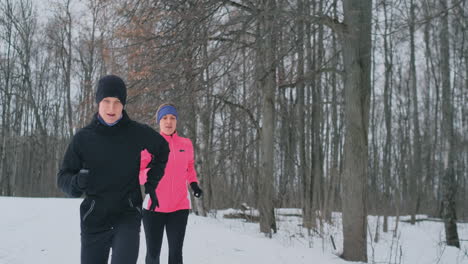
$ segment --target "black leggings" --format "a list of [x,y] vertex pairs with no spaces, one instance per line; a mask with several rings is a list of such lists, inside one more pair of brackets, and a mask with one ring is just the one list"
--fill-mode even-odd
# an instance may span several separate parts
[[122,215],[115,220],[116,223],[110,229],[96,233],[81,233],[81,264],[107,264],[109,256],[110,250],[112,247],[112,255],[111,264],[129,264],[137,262],[139,247],[139,239],[141,220],[141,214],[135,211],[135,212]]
[[165,213],[143,210],[143,222],[145,231],[147,248],[146,260],[146,264],[158,264],[160,263],[159,259],[161,250],[164,228],[166,228],[166,231],[169,249],[169,264],[183,264],[182,250],[189,211],[190,210],[180,210],[169,213]]

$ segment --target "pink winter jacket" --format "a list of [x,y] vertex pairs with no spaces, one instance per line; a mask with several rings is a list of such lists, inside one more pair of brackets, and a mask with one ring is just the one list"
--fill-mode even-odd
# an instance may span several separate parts
[[[193,182],[198,182],[197,176],[194,166],[194,158],[193,145],[190,139],[178,136],[176,132],[170,136],[161,133],[161,134],[169,144],[170,151],[168,161],[166,165],[165,172],[156,189],[156,192],[159,203],[159,207],[156,207],[155,211],[168,213],[184,209],[191,209],[190,201],[187,189],[189,184]],[[139,175],[140,185],[142,185],[146,182],[148,169],[147,166],[151,160],[151,155],[146,149],[141,152],[140,173]],[[147,207],[151,206],[151,200]]]

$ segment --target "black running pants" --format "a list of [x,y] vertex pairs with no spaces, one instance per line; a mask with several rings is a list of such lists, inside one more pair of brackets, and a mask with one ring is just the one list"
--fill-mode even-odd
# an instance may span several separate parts
[[96,233],[86,233],[82,232],[81,237],[81,264],[107,264],[109,256],[110,250],[112,248],[111,264],[135,264],[137,261],[139,249],[139,238],[141,222],[141,214],[136,211],[131,213],[126,213],[114,219],[115,222],[109,230]]
[[143,210],[143,222],[145,231],[147,248],[146,260],[146,264],[160,264],[159,260],[163,237],[164,230],[165,228],[169,247],[169,257],[168,264],[182,264],[183,260],[182,251],[189,211],[190,210],[180,210],[169,213],[165,213]]

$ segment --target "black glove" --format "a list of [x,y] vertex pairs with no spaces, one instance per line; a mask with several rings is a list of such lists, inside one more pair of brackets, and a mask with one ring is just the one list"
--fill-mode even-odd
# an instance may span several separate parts
[[200,198],[202,196],[203,192],[199,187],[198,183],[197,182],[194,182],[190,183],[190,185],[193,191],[193,195],[198,198]]
[[89,171],[88,169],[81,169],[75,176],[75,183],[77,188],[81,191],[82,191],[86,190],[88,185]]
[[154,211],[155,208],[160,206],[157,198],[155,190],[157,188],[151,184],[147,183],[145,183],[145,193],[149,195],[151,200],[151,205],[149,209],[150,211]]

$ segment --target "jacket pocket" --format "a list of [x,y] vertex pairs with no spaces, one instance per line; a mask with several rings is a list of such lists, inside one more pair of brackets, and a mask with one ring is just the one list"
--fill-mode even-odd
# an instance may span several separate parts
[[84,214],[82,218],[83,223],[89,215],[93,212],[95,204],[95,200],[93,200],[92,199],[91,204],[89,208]]
[[82,203],[80,207],[80,216],[81,222],[84,226],[88,227],[93,226],[91,227],[106,226],[108,223],[108,215],[107,211],[108,211],[107,207],[103,200],[86,198]]

